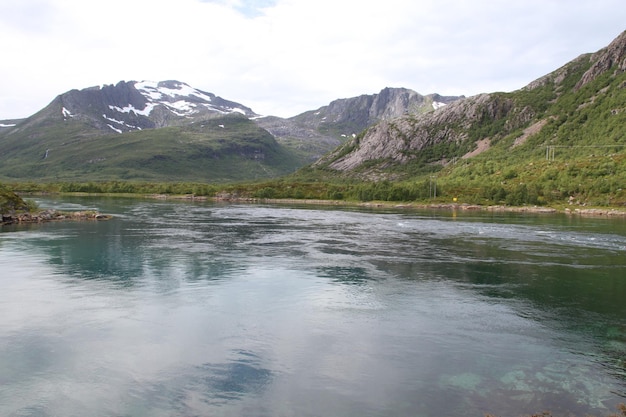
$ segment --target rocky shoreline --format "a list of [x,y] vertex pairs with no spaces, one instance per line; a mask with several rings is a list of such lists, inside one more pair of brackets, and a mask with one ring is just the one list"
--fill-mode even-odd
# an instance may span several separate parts
[[[338,200],[304,199],[268,199],[241,197],[233,195],[222,195],[215,197],[188,195],[149,194],[142,197],[146,198],[164,200],[211,201],[232,203],[267,204],[284,204],[336,206],[398,209],[466,211],[497,212],[523,213],[534,214],[563,214],[571,216],[592,217],[604,217],[609,218],[626,217],[626,209],[608,208],[573,208],[567,207],[560,209],[551,207],[529,206],[509,206],[499,205],[485,206],[472,204],[454,203],[435,203],[431,204],[415,203],[381,202],[358,202]],[[0,225],[39,223],[58,221],[90,221],[110,220],[112,216],[93,211],[86,211],[68,212],[49,209],[31,213],[23,213],[3,214]]]
[[111,218],[112,216],[93,211],[64,212],[50,209],[32,213],[24,212],[26,213],[3,214],[1,225],[19,224],[38,223],[56,221],[66,221],[107,220]]
[[303,204],[322,205],[355,205],[361,207],[390,208],[411,209],[423,209],[473,211],[507,212],[522,213],[545,214],[552,214],[563,213],[569,215],[575,215],[593,217],[626,217],[626,210],[620,210],[613,208],[566,208],[561,210],[550,207],[528,206],[506,206],[500,205],[490,206],[486,206],[454,203],[450,204],[414,204],[412,203],[402,204],[387,202],[368,202],[354,203],[331,200],[323,200],[271,199],[239,199],[238,202],[254,202],[277,203]]
[[[216,201],[223,201],[245,203],[267,203],[292,204],[330,205],[384,208],[417,209],[428,209],[445,210],[506,212],[544,214],[552,214],[563,213],[568,215],[617,217],[626,217],[626,209],[622,210],[614,208],[569,208],[559,209],[551,207],[529,206],[514,206],[496,205],[486,206],[474,204],[454,203],[435,203],[431,204],[413,203],[381,202],[351,202],[340,200],[295,199],[271,199],[245,198],[229,195],[224,195],[213,198]],[[200,197],[186,196],[180,196],[179,198],[193,200]]]

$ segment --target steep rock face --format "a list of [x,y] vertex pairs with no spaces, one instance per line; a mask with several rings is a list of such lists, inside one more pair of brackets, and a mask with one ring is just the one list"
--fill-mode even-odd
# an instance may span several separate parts
[[[354,138],[345,145],[326,157],[316,162],[316,167],[327,164],[330,168],[342,171],[348,171],[356,168],[369,161],[385,160],[384,164],[395,163],[403,163],[413,158],[416,153],[429,146],[444,142],[460,143],[467,139],[467,128],[473,124],[484,119],[495,120],[506,116],[512,108],[512,102],[505,100],[494,99],[490,94],[483,94],[454,102],[432,113],[411,117],[403,117],[384,121],[369,129],[363,137]],[[346,154],[346,148],[354,150]]]
[[[548,110],[564,95],[574,92],[608,72],[612,75],[598,90],[572,109],[570,116],[579,108],[595,102],[600,91],[608,91],[612,81],[626,71],[626,31],[607,46],[594,54],[584,54],[551,73],[534,81],[516,92],[485,94],[455,101],[431,113],[405,115],[384,120],[367,130],[364,134],[349,141],[335,151],[316,162],[314,166],[331,168],[340,171],[352,171],[359,175],[372,178],[380,178],[380,172],[417,159],[422,164],[444,164],[452,158],[477,154],[476,149],[479,144],[487,146],[494,135],[501,139],[512,132],[521,130],[527,135],[513,143],[518,147],[531,133],[536,134],[549,125],[548,121],[558,119]],[[622,109],[617,102],[610,111],[612,116],[621,114]],[[557,123],[562,123],[568,118],[565,114]],[[619,88],[623,88],[626,83],[622,82]]]
[[593,64],[576,85],[576,89],[585,85],[613,67],[615,67],[615,72],[622,72],[626,71],[626,31],[625,31],[605,48],[602,49],[591,56],[590,59]]
[[442,96],[438,94],[432,94],[424,96],[412,90],[403,88],[385,88],[377,94],[334,100],[328,105],[315,110],[309,111],[288,119],[272,118],[264,118],[258,120],[259,125],[268,130],[281,142],[296,142],[298,148],[307,148],[312,150],[313,160],[317,159],[369,127],[381,121],[393,119],[405,115],[411,115],[427,113],[460,99],[460,96]]
[[292,118],[297,124],[316,129],[336,131],[347,136],[358,133],[377,122],[394,118],[408,114],[425,113],[450,103],[463,97],[451,96],[442,96],[435,94],[424,96],[412,90],[403,88],[384,88],[380,93],[371,95],[363,95],[352,98],[335,100],[328,105]]

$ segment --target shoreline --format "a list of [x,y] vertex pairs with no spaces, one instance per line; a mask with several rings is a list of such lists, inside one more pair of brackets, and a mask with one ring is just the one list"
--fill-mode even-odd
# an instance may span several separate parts
[[304,199],[273,199],[251,198],[232,196],[221,196],[213,197],[189,195],[148,194],[143,197],[164,200],[206,201],[260,204],[295,204],[310,205],[355,207],[430,210],[471,211],[494,212],[526,213],[535,214],[564,214],[573,216],[596,217],[626,217],[626,210],[613,207],[566,207],[561,209],[547,206],[516,206],[494,205],[486,206],[474,204],[458,203],[410,203],[376,201],[372,202],[362,202],[338,200]]
[[[191,194],[181,194],[107,193],[52,193],[58,195],[91,196],[137,198],[143,198],[161,200],[196,201],[200,202],[207,201],[229,203],[252,204],[282,204],[355,207],[390,209],[419,210],[439,210],[471,212],[495,212],[541,214],[562,214],[570,216],[605,218],[626,218],[626,208],[616,207],[588,207],[571,204],[563,207],[539,206],[523,206],[485,205],[462,203],[437,203],[373,201],[366,202],[339,200],[311,199],[276,199],[245,197],[229,194],[222,194],[215,196],[198,196]],[[106,220],[112,217],[95,212],[62,212],[54,210],[45,210],[41,212],[32,214],[27,213],[15,215],[12,223],[32,223],[61,220]],[[2,224],[12,224],[4,222],[7,215],[3,215]],[[30,197],[39,193],[29,193]],[[43,193],[40,195],[50,195],[50,193]],[[59,215],[53,215],[49,213],[56,213]],[[94,216],[89,217],[85,213]]]
[[3,214],[1,225],[28,224],[49,222],[62,221],[97,221],[108,220],[112,218],[112,215],[107,215],[92,211],[82,211],[72,212],[60,211],[52,209],[47,209],[38,212],[32,213]]

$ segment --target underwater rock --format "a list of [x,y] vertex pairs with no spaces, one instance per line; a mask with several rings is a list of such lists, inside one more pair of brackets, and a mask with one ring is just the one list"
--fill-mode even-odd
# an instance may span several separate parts
[[522,370],[515,370],[507,373],[499,380],[509,388],[515,391],[521,391],[532,392],[533,390],[526,380],[526,373]]
[[440,379],[440,385],[452,386],[466,390],[476,391],[482,380],[481,376],[473,373],[463,373],[458,375],[448,376],[442,376]]

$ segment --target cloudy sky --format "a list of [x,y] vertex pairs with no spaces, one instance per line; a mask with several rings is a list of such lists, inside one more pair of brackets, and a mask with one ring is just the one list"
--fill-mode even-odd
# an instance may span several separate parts
[[472,95],[484,92],[516,90],[583,53],[594,52],[605,46],[626,29],[626,10],[623,0],[179,0],[1,0],[0,11],[0,119],[27,117],[47,105],[56,95],[72,89],[132,80],[178,80],[250,107],[257,113],[289,117],[327,104],[334,99],[376,93],[385,87],[407,87],[423,94]]

